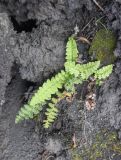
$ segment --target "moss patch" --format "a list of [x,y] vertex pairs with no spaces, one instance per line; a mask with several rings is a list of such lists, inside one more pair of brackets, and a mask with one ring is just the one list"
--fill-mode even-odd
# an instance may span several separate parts
[[113,32],[109,30],[104,29],[100,29],[96,34],[92,42],[92,44],[89,50],[90,55],[93,55],[95,58],[96,59],[101,61],[103,65],[104,64],[110,64],[114,62],[115,58],[113,52],[116,46],[116,38]]
[[101,159],[105,160],[109,160],[110,158],[110,156],[115,159],[115,156],[119,156],[121,159],[121,144],[119,140],[118,139],[117,133],[116,132],[106,131],[108,130],[104,130],[100,132],[101,133],[96,134],[96,136],[92,145],[90,146],[87,145],[85,148],[85,146],[81,148],[81,150],[76,149],[76,148],[72,151],[73,155],[73,160],[103,160]]

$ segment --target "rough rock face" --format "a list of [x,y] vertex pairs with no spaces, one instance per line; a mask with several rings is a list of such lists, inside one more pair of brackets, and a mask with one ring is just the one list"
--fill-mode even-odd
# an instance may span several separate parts
[[[82,122],[82,126],[84,126],[82,133],[84,133],[84,127],[86,131],[86,137],[88,137],[88,141],[90,139],[92,140],[93,135],[97,132],[102,128],[113,128],[118,131],[119,136],[121,139],[121,60],[120,62],[121,54],[121,15],[120,13],[121,9],[121,5],[118,3],[114,2],[113,6],[112,4],[106,7],[106,13],[108,8],[108,10],[109,15],[113,18],[109,19],[109,24],[112,29],[117,33],[117,46],[115,50],[114,49],[114,53],[117,58],[117,59],[114,66],[114,70],[112,74],[108,80],[98,89],[97,95],[97,105],[94,111],[89,112],[85,110],[84,110],[80,113],[83,118],[84,116],[84,121]],[[71,112],[73,116],[74,118],[74,115],[71,110]],[[75,115],[79,114],[78,113],[78,111],[77,111]],[[75,116],[75,119],[77,119],[77,116]],[[78,130],[78,125],[77,128]]]
[[115,3],[111,8],[110,10],[113,15],[112,27],[117,33],[118,31],[118,35],[117,39],[118,37],[117,41],[118,39],[117,46],[117,47],[115,51],[114,52],[114,53],[117,58],[121,58],[121,27],[120,29],[121,23],[121,5],[119,3]]
[[75,4],[75,1],[39,1],[31,2],[29,1],[26,6],[27,10],[27,19],[36,19],[37,21],[37,28],[33,30],[33,32],[29,34],[27,34],[23,33],[19,34],[17,49],[15,49],[19,51],[15,53],[16,59],[17,57],[17,63],[21,64],[20,71],[21,75],[23,79],[26,79],[32,81],[41,81],[43,77],[48,77],[48,75],[58,70],[63,67],[64,60],[65,44],[65,40],[67,40],[67,37],[73,33],[73,30],[76,24],[80,25],[81,24],[82,26],[82,18],[78,16],[82,14],[82,10],[81,9],[86,2],[82,1],[83,2],[77,1]]
[[[107,6],[109,15],[111,15],[112,18],[109,20],[109,24],[112,29],[117,33],[117,46],[114,52],[114,53],[117,58],[117,59],[114,66],[114,70],[112,74],[108,80],[98,89],[97,96],[97,102],[96,108],[92,111],[90,112],[84,109],[80,109],[80,115],[78,115],[79,111],[79,109],[77,110],[75,114],[72,112],[73,109],[70,111],[68,110],[69,117],[75,122],[74,125],[75,130],[78,138],[79,138],[78,130],[80,125],[82,125],[82,130],[80,138],[80,142],[82,138],[83,139],[86,139],[88,145],[89,144],[93,142],[95,133],[97,133],[102,129],[108,129],[110,130],[112,128],[117,131],[119,138],[121,138],[121,60],[120,62],[121,54],[121,27],[121,16],[120,12],[121,6],[119,3],[114,3],[113,5]],[[76,123],[77,119],[79,121],[80,117],[82,117],[81,120],[83,119],[82,123],[80,122],[81,123]],[[79,104],[75,103],[74,107],[77,106],[79,108],[81,108]],[[116,159],[116,160],[121,158],[113,158]],[[73,105],[71,107],[73,108]]]
[[[121,14],[120,12],[121,8],[120,1],[112,1],[112,4],[106,6],[106,13],[109,13],[109,19],[108,24],[117,34],[118,41],[116,50],[114,52],[117,57],[113,73],[101,88],[100,87],[97,93],[97,107],[91,112],[87,111],[85,107],[76,100],[71,104],[67,104],[64,100],[60,106],[61,111],[58,119],[50,130],[44,131],[39,123],[39,134],[36,133],[35,127],[35,123],[30,121],[17,125],[14,124],[15,115],[21,105],[27,83],[21,79],[23,79],[34,82],[42,82],[42,80],[63,67],[65,48],[65,44],[68,36],[74,33],[74,28],[76,24],[78,25],[80,30],[85,26],[94,15],[100,12],[92,8],[97,8],[91,0],[47,0],[49,1],[41,0],[1,0],[0,3],[0,94],[1,106],[3,103],[5,91],[8,84],[7,92],[5,96],[6,102],[0,109],[0,160],[44,160],[49,157],[55,160],[72,160],[70,148],[74,134],[79,142],[79,149],[86,144],[82,141],[85,140],[90,144],[93,140],[94,136],[101,128],[105,128],[109,129],[112,128],[118,131],[119,138],[121,138],[121,104],[120,106],[121,98],[121,64],[120,60],[121,56]],[[109,4],[110,0],[99,0],[100,4]],[[20,71],[13,72],[13,68],[18,68]],[[11,83],[12,76],[14,78]]]
[[[51,1],[53,0],[45,1],[25,1],[27,0],[17,1],[14,0],[10,1],[3,0],[0,2],[0,6],[1,12],[0,17],[1,27],[0,26],[1,33],[1,51],[3,55],[4,53],[5,58],[1,57],[1,63],[0,61],[1,69],[1,82],[0,100],[4,99],[5,88],[11,79],[11,68],[14,62],[19,67],[19,71],[21,75],[22,79],[25,79],[29,81],[37,82],[41,82],[45,78],[46,78],[51,74],[60,70],[63,66],[64,60],[65,44],[65,40],[67,40],[67,37],[73,33],[75,25],[78,24],[81,28],[86,22],[82,15],[82,10],[81,8],[85,5],[89,9],[91,9],[91,3],[89,0],[85,1]],[[17,32],[13,31],[13,26],[15,31]],[[4,33],[3,31],[2,27],[4,29]]]
[[94,111],[88,112],[87,110],[85,113],[87,118],[86,119],[85,124],[88,123],[89,127],[90,125],[92,129],[95,133],[96,132],[102,128],[109,128],[111,127],[119,131],[119,135],[120,134],[121,122],[121,114],[120,110],[121,106],[120,102],[121,100],[121,85],[120,87],[121,79],[121,73],[120,69],[121,67],[121,63],[118,62],[115,67],[114,72],[101,88],[99,90],[98,96],[99,94],[99,96],[97,100],[97,105]]
[[0,13],[0,104],[2,105],[4,102],[4,96],[6,88],[8,84],[11,80],[11,75],[12,77],[11,70],[13,65],[14,59],[13,55],[14,41],[12,38],[12,32],[13,32],[11,28],[11,25],[9,21],[8,17],[6,13]]
[[[77,1],[75,4],[75,1],[42,1],[9,1],[1,0],[0,5],[0,98],[2,107],[0,109],[0,160],[40,160],[41,156],[40,155],[43,151],[42,147],[43,143],[39,141],[39,137],[35,133],[34,124],[30,123],[24,127],[19,126],[15,126],[14,121],[16,113],[20,106],[22,101],[21,96],[23,97],[25,85],[21,78],[27,80],[37,82],[41,82],[43,78],[48,77],[48,75],[62,68],[64,63],[65,41],[69,35],[73,33],[73,30],[76,24],[81,25],[80,28],[86,23],[84,19],[79,16],[82,15],[82,10],[83,4],[89,4],[88,9],[91,5],[91,1],[90,3],[86,3],[89,1]],[[18,77],[10,85],[5,96],[6,98],[6,102],[3,106],[4,95],[7,85],[10,83],[13,76]],[[31,32],[27,32],[26,28],[22,27],[28,22],[32,25],[33,31]],[[20,78],[17,72],[13,74],[12,67],[19,68]],[[28,20],[34,18],[34,21],[30,21]]]
[[[109,10],[112,15],[113,18],[112,19],[110,22],[110,24],[114,30],[117,34],[117,46],[114,52],[114,53],[117,58],[117,59],[114,72],[112,76],[110,77],[109,82],[110,83],[106,83],[104,87],[103,87],[101,92],[100,95],[99,99],[99,103],[101,103],[102,109],[100,108],[103,112],[103,115],[105,112],[105,116],[108,117],[108,122],[110,122],[110,125],[114,127],[115,129],[119,130],[119,135],[121,138],[121,130],[120,132],[121,124],[121,114],[120,110],[121,106],[120,101],[121,103],[121,85],[120,87],[121,79],[121,60],[120,62],[121,54],[121,8],[120,1],[116,1],[120,3],[115,3],[109,7]],[[102,99],[101,97],[102,94]]]
[[3,106],[2,110],[0,113],[0,160],[39,160],[40,158],[40,154],[43,150],[42,143],[39,142],[39,138],[37,135],[37,134],[34,129],[35,125],[35,123],[31,122],[33,123],[29,122],[28,124],[20,125],[16,126],[14,120],[15,122],[15,116],[17,111],[22,104],[21,105],[23,95],[25,91],[26,87],[26,82],[21,80],[21,79],[17,72],[16,76],[17,75],[15,79],[12,81],[11,86],[11,87],[7,89],[6,98],[6,102]]

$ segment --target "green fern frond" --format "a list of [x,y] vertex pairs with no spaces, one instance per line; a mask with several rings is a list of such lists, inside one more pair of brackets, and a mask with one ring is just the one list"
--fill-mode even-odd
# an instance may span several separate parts
[[94,77],[96,78],[94,79],[102,80],[106,79],[108,77],[110,77],[108,76],[112,73],[113,67],[113,65],[109,65],[105,66],[100,69],[98,69],[95,73]]
[[82,80],[87,80],[89,77],[90,76],[93,74],[94,74],[94,72],[98,69],[100,65],[100,61],[96,61],[94,62],[90,62],[86,64],[79,65],[78,63],[77,68],[78,69],[81,75]]
[[66,72],[62,70],[60,73],[59,73],[54,77],[50,80],[48,80],[44,83],[42,87],[39,87],[38,91],[35,94],[29,102],[28,105],[26,105],[22,108],[21,109],[16,117],[16,118],[15,122],[17,123],[25,119],[30,119],[34,117],[34,115],[40,114],[39,113],[42,109],[44,104],[46,104],[46,101],[51,99],[52,95],[57,94],[55,93],[59,91],[58,90],[62,88],[64,84],[67,80],[69,76],[70,75]]
[[50,103],[48,104],[49,108],[48,107],[45,113],[45,114],[47,117],[47,119],[43,121],[44,123],[44,128],[49,128],[52,123],[54,122],[57,117],[58,111],[57,106],[56,108],[55,103]]
[[[100,69],[98,69],[100,65],[100,61],[92,62],[90,62],[86,64],[76,64],[76,62],[78,55],[77,45],[76,42],[73,37],[70,37],[66,47],[66,54],[65,71],[63,71],[63,70],[54,77],[52,77],[49,81],[49,79],[40,87],[28,103],[21,108],[16,117],[15,123],[19,123],[21,121],[25,119],[30,119],[34,118],[34,116],[38,115],[43,108],[43,105],[47,104],[49,99],[49,102],[51,99],[51,103],[49,103],[49,108],[47,108],[46,113],[47,118],[44,122],[44,127],[47,128],[53,123],[57,116],[58,110],[56,107],[58,100],[61,100],[65,95],[59,92],[59,90],[65,87],[66,91],[71,91],[71,93],[75,93],[75,89],[74,85],[76,84],[80,84],[84,81],[88,79],[93,74],[98,83],[102,82],[102,80],[108,77],[112,72],[113,66],[111,65],[106,66]],[[55,94],[57,98],[58,96],[58,99],[52,98]]]
[[76,42],[74,38],[72,37],[70,37],[67,43],[66,48],[66,61],[69,62],[76,62],[78,55],[78,51]]

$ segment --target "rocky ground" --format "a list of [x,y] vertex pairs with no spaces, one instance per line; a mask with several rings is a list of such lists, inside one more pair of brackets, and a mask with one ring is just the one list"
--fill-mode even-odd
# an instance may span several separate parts
[[[104,11],[101,11],[97,5],[91,0],[33,0],[1,0],[0,3],[0,160],[96,160],[121,160],[121,147],[120,143],[121,135],[121,0],[98,0]],[[69,103],[63,100],[59,107],[61,111],[57,120],[50,129],[46,130],[42,127],[41,121],[33,121],[23,122],[17,126],[14,122],[16,113],[22,105],[27,99],[28,89],[34,88],[43,83],[43,81],[59,71],[63,66],[65,54],[65,47],[68,37],[74,33],[74,28],[77,24],[79,28],[79,35],[88,37],[90,42],[99,26],[96,23],[100,18],[104,20],[104,25],[114,31],[117,37],[117,45],[114,54],[116,58],[114,66],[114,70],[112,74],[101,87],[97,88],[97,104],[95,109],[89,112],[80,101],[80,97],[83,91],[79,90],[78,96],[73,102]],[[83,53],[83,58],[86,59],[89,45],[80,42],[79,47],[80,53]],[[74,140],[76,143],[76,148],[74,148]]]

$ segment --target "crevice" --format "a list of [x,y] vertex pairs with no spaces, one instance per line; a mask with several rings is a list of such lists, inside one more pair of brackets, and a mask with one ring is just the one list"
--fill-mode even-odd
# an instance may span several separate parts
[[82,12],[85,13],[86,11],[87,10],[85,5],[83,5],[82,8]]
[[53,0],[55,1],[50,1],[51,6],[54,8],[56,8],[57,0]]
[[54,9],[56,7],[55,4],[56,3],[50,2],[51,5]]
[[[20,78],[22,82],[23,81],[25,86],[24,87],[25,92],[29,95],[32,90],[33,92],[33,88],[34,90],[37,86],[37,83],[22,79],[19,71],[19,67],[18,64],[14,63],[13,64],[13,65],[11,69],[11,80],[8,84],[9,87],[13,82],[14,81],[19,77],[19,80]],[[26,100],[26,95],[25,98]]]
[[34,28],[37,28],[37,20],[35,19],[30,19],[26,21],[22,22],[18,22],[14,16],[12,16],[10,17],[15,31],[17,31],[17,33],[21,33],[23,31],[28,32],[32,32],[33,27]]

